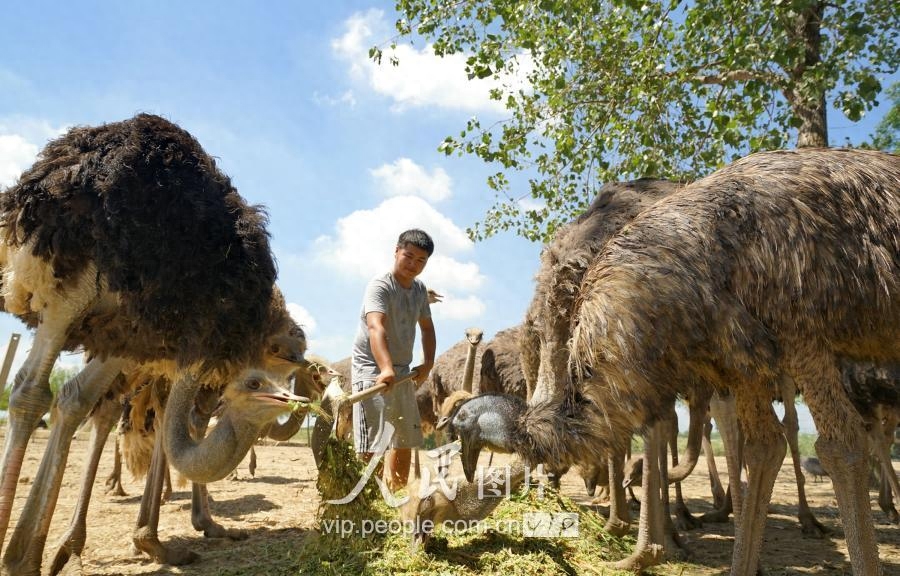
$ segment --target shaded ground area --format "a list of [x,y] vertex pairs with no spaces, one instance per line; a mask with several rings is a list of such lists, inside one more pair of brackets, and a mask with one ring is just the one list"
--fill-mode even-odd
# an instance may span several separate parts
[[[86,573],[108,575],[180,574],[206,576],[260,574],[296,574],[306,539],[315,531],[315,514],[319,501],[315,485],[315,467],[310,450],[301,441],[257,446],[258,465],[256,478],[250,478],[246,460],[239,467],[237,480],[224,480],[210,486],[213,516],[227,527],[247,529],[249,537],[242,541],[205,538],[191,527],[189,486],[176,487],[172,499],[162,505],[160,539],[191,548],[203,557],[196,564],[178,568],[159,565],[132,552],[131,533],[136,520],[143,482],[134,482],[126,472],[123,479],[127,497],[105,495],[103,482],[112,468],[113,451],[111,438],[101,462],[88,521],[88,534],[84,562]],[[789,459],[785,461],[775,487],[763,548],[763,563],[770,576],[793,574],[837,575],[850,573],[844,538],[830,481],[806,482],[813,513],[835,533],[831,538],[820,540],[803,537],[796,519],[796,491]],[[657,568],[652,573],[708,576],[728,574],[733,536],[732,524],[711,524],[683,535],[692,553],[688,560]],[[88,437],[86,430],[75,438],[45,555],[45,570],[73,510]],[[877,493],[871,492],[880,555],[886,574],[900,576],[900,526],[887,524],[876,503]],[[49,433],[38,429],[27,453],[13,511],[13,522],[17,521]],[[710,510],[710,491],[705,464],[702,460],[683,488],[689,506],[696,515]],[[580,477],[571,473],[564,478],[562,492],[587,505]],[[494,465],[504,463],[504,457],[495,457]],[[719,459],[719,470],[725,470],[724,458]],[[452,474],[462,474],[456,463]]]

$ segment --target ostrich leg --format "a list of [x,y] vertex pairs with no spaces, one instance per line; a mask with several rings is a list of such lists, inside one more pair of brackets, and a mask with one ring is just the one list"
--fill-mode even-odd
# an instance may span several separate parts
[[[692,515],[684,500],[680,481],[674,481],[675,497],[674,513],[676,518],[675,527],[678,530],[688,530],[702,527],[702,521]],[[671,452],[672,465],[674,470],[678,469],[679,458],[678,453],[678,421],[673,409],[673,416],[675,417],[670,419],[668,439],[669,448]],[[694,455],[695,464],[698,456]],[[676,531],[676,542],[678,542]]]
[[46,540],[62,481],[73,434],[92,408],[106,391],[126,363],[124,359],[110,358],[103,360],[95,358],[78,374],[67,382],[60,391],[56,405],[54,422],[46,449],[27,500],[3,558],[4,572],[11,574],[40,574],[40,565]]
[[198,483],[192,483],[192,525],[195,530],[203,532],[204,536],[212,538],[228,538],[232,540],[242,540],[248,538],[249,534],[246,530],[227,528],[218,523],[212,518],[209,506],[209,499],[207,485]]
[[608,459],[610,503],[609,501],[609,517],[604,527],[608,533],[621,537],[628,533],[630,522],[630,514],[624,484],[624,472],[625,448],[613,450]]
[[786,376],[781,378],[779,384],[785,412],[783,420],[784,434],[791,452],[792,461],[798,493],[798,518],[800,522],[803,534],[813,537],[822,538],[829,534],[830,530],[817,520],[809,507],[805,492],[805,477],[802,471],[798,440],[799,426],[795,403],[796,393],[796,386],[792,379]]
[[155,561],[162,564],[175,565],[183,565],[197,560],[199,556],[195,553],[187,549],[175,546],[166,546],[159,541],[158,534],[159,515],[162,489],[166,472],[168,468],[164,448],[163,430],[159,427],[156,431],[151,465],[146,479],[137,522],[132,541],[135,548],[147,554]]
[[[214,521],[209,510],[209,498],[207,484],[192,482],[192,511],[191,516],[193,529],[203,532],[206,537],[219,538],[227,537],[233,540],[239,540],[246,539],[249,535],[246,531],[235,529],[228,529]],[[217,406],[218,395],[207,389],[203,389],[197,396],[192,414],[192,435],[199,440],[205,435],[210,417]]]
[[893,501],[892,494],[900,498],[900,487],[897,476],[892,464],[890,453],[895,428],[897,427],[898,415],[896,410],[888,410],[885,414],[885,407],[879,406],[876,410],[876,423],[870,428],[869,433],[875,453],[881,465],[881,475],[878,503],[891,523],[899,523],[900,519]]
[[[631,556],[612,564],[615,569],[639,572],[650,566],[656,565],[664,561],[667,536],[671,535],[666,526],[664,508],[661,496],[662,483],[660,466],[665,466],[665,452],[659,449],[665,442],[665,432],[666,422],[656,422],[644,435],[644,461],[645,467],[642,478],[642,494],[637,543]],[[671,545],[670,550],[675,548]]]
[[99,462],[110,430],[121,413],[121,406],[116,399],[103,398],[91,416],[92,429],[90,440],[88,461],[83,473],[81,488],[70,526],[61,539],[50,570],[50,575],[56,575],[65,569],[66,573],[80,573],[81,569],[80,557],[86,541],[86,518]]
[[852,405],[841,384],[841,375],[833,356],[819,351],[829,349],[822,345],[814,348],[812,343],[807,343],[809,349],[799,350],[790,357],[796,384],[802,391],[819,433],[815,448],[825,468],[829,471],[843,522],[853,573],[859,576],[881,574],[868,491],[868,458],[862,418]]
[[8,528],[19,477],[28,441],[41,418],[51,405],[52,397],[49,385],[49,376],[55,361],[64,343],[68,326],[80,313],[80,309],[51,310],[45,316],[46,320],[37,327],[33,344],[25,362],[16,375],[9,399],[8,420],[2,465],[2,480],[0,484],[0,552]]
[[711,418],[707,415],[704,427],[704,435],[702,441],[703,450],[707,464],[714,509],[721,509],[724,505],[726,495],[719,476],[715,459],[715,455],[712,447],[711,440],[712,423]]
[[729,480],[732,496],[735,501],[735,541],[731,572],[732,576],[757,574],[768,505],[778,472],[783,462],[786,449],[782,431],[772,405],[772,400],[764,382],[744,382],[735,395],[735,408],[745,439],[742,455],[747,464],[748,476],[746,491],[742,498],[734,498],[741,489],[740,473],[732,473],[733,464],[729,460]]
[[[741,433],[735,412],[734,396],[723,397],[717,394],[710,399],[710,413],[716,424],[724,444],[729,477],[729,484],[723,500],[723,505],[712,512],[703,514],[700,519],[704,522],[719,523],[726,522],[730,514],[737,509],[741,494],[740,483],[742,464],[742,458]],[[734,498],[733,486],[738,486],[738,497]],[[736,483],[732,483],[733,478]]]
[[122,486],[122,481],[121,477],[122,471],[122,459],[120,445],[120,437],[117,431],[114,444],[114,457],[113,468],[110,474],[105,481],[106,489],[106,493],[116,496],[127,496]]

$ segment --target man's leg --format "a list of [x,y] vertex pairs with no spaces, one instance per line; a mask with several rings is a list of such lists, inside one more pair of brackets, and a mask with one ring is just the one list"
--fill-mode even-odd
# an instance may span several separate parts
[[411,460],[411,448],[396,448],[389,450],[386,454],[386,463],[385,468],[386,478],[389,489],[393,492],[401,489],[407,485]]

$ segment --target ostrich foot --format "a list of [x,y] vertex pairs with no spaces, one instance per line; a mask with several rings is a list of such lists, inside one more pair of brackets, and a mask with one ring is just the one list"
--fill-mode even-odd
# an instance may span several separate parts
[[640,549],[636,549],[632,555],[622,560],[616,562],[605,564],[612,569],[629,571],[638,573],[649,567],[662,564],[664,556],[664,551],[661,545],[652,544]]
[[204,527],[198,529],[202,529],[205,537],[210,538],[227,538],[233,540],[244,540],[248,538],[249,534],[246,530],[225,528],[224,526],[213,521],[207,523]]
[[599,496],[590,500],[589,505],[592,506],[600,506],[607,507],[610,505],[610,501],[609,497]]
[[687,508],[676,506],[674,522],[676,527],[679,531],[685,531],[703,527],[703,523],[702,519],[692,515]]
[[188,549],[175,546],[166,546],[161,543],[156,535],[145,533],[143,529],[138,529],[133,539],[133,544],[136,549],[148,555],[157,563],[177,566],[191,563],[201,558],[198,554]]
[[630,528],[629,524],[617,519],[610,518],[604,526],[604,530],[616,537],[621,537],[628,534]]
[[120,480],[111,476],[111,477],[107,479],[105,483],[106,487],[105,493],[115,496],[119,496],[123,497],[128,495],[123,488]]
[[52,576],[81,576],[83,573],[82,561],[80,555],[71,551],[67,545],[62,545],[58,551],[51,566],[49,574]]
[[731,513],[729,509],[716,509],[716,510],[702,514],[700,518],[702,523],[728,523]]
[[818,521],[812,514],[813,513],[807,511],[799,513],[799,519],[801,526],[802,534],[808,537],[821,539],[827,537],[831,532],[831,530]]
[[54,557],[49,573],[51,576],[55,576],[63,574],[82,574],[82,569],[80,553],[80,549],[76,550],[71,538],[65,538],[63,542],[59,547]]

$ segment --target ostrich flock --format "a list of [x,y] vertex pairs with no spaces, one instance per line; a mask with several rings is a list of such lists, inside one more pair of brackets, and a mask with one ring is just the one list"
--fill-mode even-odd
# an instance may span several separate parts
[[[900,491],[888,452],[900,415],[900,157],[883,152],[842,149],[800,149],[755,153],[690,184],[650,179],[606,184],[585,212],[558,231],[540,255],[533,298],[521,322],[484,343],[478,329],[438,358],[428,384],[417,393],[424,431],[459,437],[464,474],[455,500],[412,497],[400,512],[406,518],[483,518],[497,505],[474,498],[474,478],[481,449],[515,454],[511,483],[522,482],[525,467],[542,464],[557,478],[574,466],[591,492],[600,485],[609,495],[608,531],[621,534],[631,525],[626,486],[642,485],[636,550],[614,567],[637,572],[679,554],[679,531],[697,524],[681,500],[678,482],[693,470],[714,418],[726,447],[728,486],[714,491],[717,511],[705,520],[734,517],[733,576],[756,574],[772,489],[789,445],[797,477],[800,523],[805,532],[825,534],[805,503],[802,468],[812,470],[810,461],[799,459],[794,398],[801,393],[818,429],[816,475],[830,475],[856,576],[882,574],[868,494],[871,454],[880,463],[883,486],[878,503],[895,523],[899,518],[893,499]],[[194,561],[195,552],[160,542],[156,532],[169,465],[192,482],[192,522],[208,536],[244,536],[213,521],[208,510],[206,485],[229,475],[261,436],[288,438],[300,427],[296,407],[323,392],[323,381],[349,371],[346,360],[329,366],[308,356],[304,331],[291,320],[276,280],[264,209],[247,203],[191,134],[159,116],[141,114],[125,121],[73,129],[46,146],[33,166],[0,195],[0,304],[34,330],[34,343],[11,388],[0,482],[0,574],[38,575],[73,435],[85,420],[92,423],[91,446],[74,515],[48,572],[78,573],[87,534],[86,517],[101,451],[118,418],[128,468],[147,477],[133,538],[136,548],[160,562],[176,565]],[[6,539],[26,448],[43,415],[51,409],[53,422],[46,449],[17,524]],[[48,377],[61,350],[83,350],[88,363],[52,398]],[[687,448],[677,455],[674,406],[680,399],[691,408]],[[643,436],[643,454],[630,456],[631,437]],[[772,403],[784,403],[785,419],[779,423]],[[676,487],[673,523],[668,485]]]

